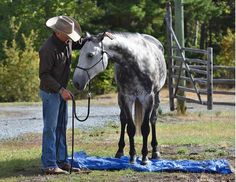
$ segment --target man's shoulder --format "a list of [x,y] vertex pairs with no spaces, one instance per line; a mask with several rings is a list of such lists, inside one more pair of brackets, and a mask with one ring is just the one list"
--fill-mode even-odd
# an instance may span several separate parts
[[55,46],[53,43],[51,35],[42,45],[39,50],[39,52],[44,51],[50,51],[48,52],[54,51],[56,47]]

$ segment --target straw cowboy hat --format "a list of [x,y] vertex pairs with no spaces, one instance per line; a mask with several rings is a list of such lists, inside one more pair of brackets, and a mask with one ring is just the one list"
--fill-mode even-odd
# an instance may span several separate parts
[[72,40],[76,42],[77,41],[81,38],[82,32],[80,26],[75,19],[71,18],[67,16],[61,15],[63,16],[58,16],[48,19],[46,23],[46,26],[54,30],[55,31],[61,32],[65,34],[71,38]]

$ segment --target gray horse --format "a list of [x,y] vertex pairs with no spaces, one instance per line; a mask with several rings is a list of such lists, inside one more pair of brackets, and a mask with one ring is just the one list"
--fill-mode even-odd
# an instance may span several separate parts
[[[135,163],[136,154],[134,142],[134,138],[136,131],[141,130],[143,138],[142,157],[142,163],[143,165],[147,164],[148,158],[147,159],[148,151],[147,144],[150,131],[149,121],[151,123],[152,135],[152,139],[151,143],[152,149],[152,158],[157,159],[160,155],[157,148],[156,129],[155,125],[157,117],[157,110],[160,102],[159,97],[159,92],[166,80],[166,66],[164,57],[162,44],[156,39],[150,35],[135,33],[111,33],[105,32],[95,36],[87,35],[89,39],[85,44],[81,50],[79,61],[74,73],[73,82],[76,88],[83,90],[91,79],[99,73],[105,70],[108,64],[108,59],[114,61],[115,65],[115,77],[118,88],[118,102],[120,109],[120,116],[121,128],[120,139],[118,145],[118,150],[115,156],[118,158],[124,155],[125,142],[124,137],[126,126],[130,145],[130,162]],[[134,113],[136,119],[133,118],[132,110]]]

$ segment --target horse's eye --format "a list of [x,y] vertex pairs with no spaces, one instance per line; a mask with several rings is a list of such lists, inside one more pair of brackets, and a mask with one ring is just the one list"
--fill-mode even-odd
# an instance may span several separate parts
[[87,54],[88,59],[89,58],[91,58],[95,55],[94,54],[90,52],[90,53]]

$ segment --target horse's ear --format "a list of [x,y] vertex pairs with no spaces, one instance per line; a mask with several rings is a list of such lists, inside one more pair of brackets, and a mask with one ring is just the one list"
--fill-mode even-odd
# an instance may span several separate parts
[[90,38],[91,36],[92,35],[88,32],[85,33],[86,38]]
[[97,40],[98,42],[102,41],[104,37],[104,33],[99,33],[97,36]]
[[97,37],[98,42],[99,41],[101,41],[105,38],[103,37],[107,37],[111,39],[112,41],[114,38],[114,36],[109,32],[102,32],[104,33],[99,33]]
[[104,38],[106,36],[112,40],[114,39],[114,35],[113,37],[112,33],[108,32],[104,32]]

